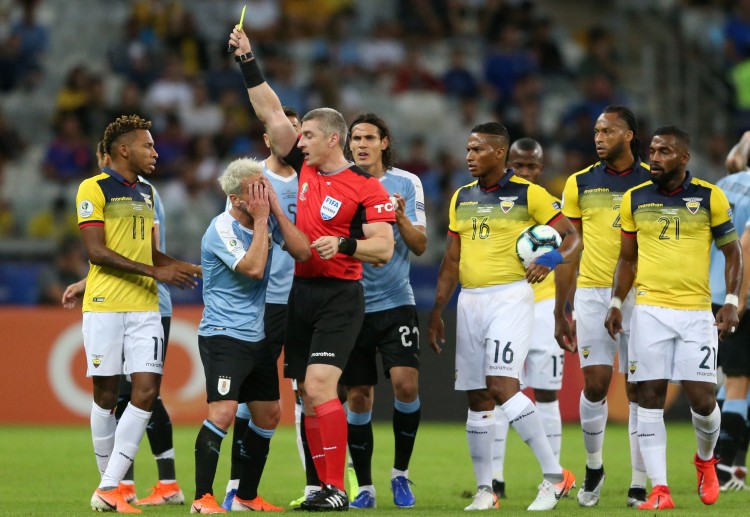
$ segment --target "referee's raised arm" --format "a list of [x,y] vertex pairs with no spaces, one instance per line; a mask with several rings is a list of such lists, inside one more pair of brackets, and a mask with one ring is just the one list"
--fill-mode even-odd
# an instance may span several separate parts
[[252,52],[250,41],[244,31],[235,27],[229,37],[229,44],[235,47],[234,56],[239,65],[248,93],[251,104],[257,116],[264,125],[271,144],[271,150],[277,157],[284,158],[293,148],[297,140],[297,133],[285,113],[278,97],[265,80],[255,57]]

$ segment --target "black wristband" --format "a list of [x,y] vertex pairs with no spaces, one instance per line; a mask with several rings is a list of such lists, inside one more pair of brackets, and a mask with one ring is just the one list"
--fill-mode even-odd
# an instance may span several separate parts
[[353,256],[356,251],[357,247],[357,240],[353,238],[343,237],[339,237],[339,252],[349,256]]
[[234,56],[235,61],[238,63],[251,60],[254,59],[254,55],[251,50],[246,53],[242,54],[238,56]]
[[239,64],[245,85],[249,89],[255,87],[265,82],[265,80],[259,67],[256,58],[251,60],[242,62]]

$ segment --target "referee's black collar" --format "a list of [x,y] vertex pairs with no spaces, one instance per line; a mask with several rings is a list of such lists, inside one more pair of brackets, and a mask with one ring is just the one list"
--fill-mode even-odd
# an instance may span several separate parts
[[515,175],[513,169],[507,168],[505,174],[499,180],[496,185],[494,185],[488,188],[483,187],[477,182],[481,190],[486,192],[490,192],[499,188],[505,188],[510,181],[511,177]]
[[131,188],[135,186],[139,181],[137,178],[135,182],[130,182],[127,180],[119,173],[113,169],[107,166],[102,167],[102,172],[104,172],[111,176],[121,183]]

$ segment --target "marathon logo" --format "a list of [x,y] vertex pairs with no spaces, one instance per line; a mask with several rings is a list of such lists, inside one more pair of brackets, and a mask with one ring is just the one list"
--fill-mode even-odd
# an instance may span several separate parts
[[335,353],[327,352],[316,352],[311,354],[311,357],[331,357],[331,358],[335,357]]

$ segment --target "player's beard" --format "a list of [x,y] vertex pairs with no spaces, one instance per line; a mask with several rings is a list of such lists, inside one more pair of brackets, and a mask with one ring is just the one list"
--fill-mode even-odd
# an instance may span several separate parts
[[651,181],[660,187],[663,187],[669,183],[679,172],[679,168],[676,167],[670,170],[662,172],[658,177],[651,173]]

